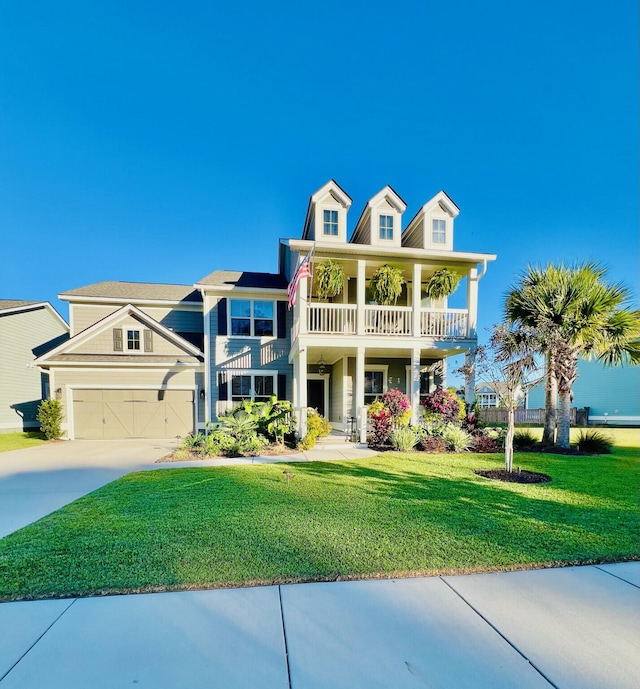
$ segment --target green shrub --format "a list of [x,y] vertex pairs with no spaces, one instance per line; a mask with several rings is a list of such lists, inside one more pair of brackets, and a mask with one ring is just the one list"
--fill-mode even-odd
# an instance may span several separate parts
[[401,426],[392,430],[389,437],[391,443],[394,449],[401,452],[406,452],[411,450],[415,447],[419,440],[419,435],[414,429],[408,426]]
[[63,419],[62,406],[60,400],[54,399],[43,400],[38,407],[37,419],[40,423],[41,430],[47,439],[51,440],[60,438],[62,434],[61,427],[62,417]]
[[317,433],[313,431],[308,431],[304,437],[299,440],[297,447],[301,450],[311,450],[315,446],[317,437]]
[[525,450],[534,447],[538,444],[537,438],[530,431],[526,430],[519,430],[514,435],[513,442],[513,446],[514,450]]
[[589,454],[611,454],[613,447],[613,442],[612,438],[597,430],[591,431],[581,431],[575,443],[577,450]]
[[307,432],[315,433],[316,437],[325,437],[331,434],[332,428],[327,419],[321,415],[313,408],[309,408],[307,414]]
[[196,432],[194,433],[190,433],[181,439],[180,448],[182,450],[196,450],[202,443],[206,435],[202,432]]
[[466,450],[470,447],[472,438],[470,434],[460,427],[452,423],[447,423],[442,430],[442,437],[448,449],[454,452],[462,452]]

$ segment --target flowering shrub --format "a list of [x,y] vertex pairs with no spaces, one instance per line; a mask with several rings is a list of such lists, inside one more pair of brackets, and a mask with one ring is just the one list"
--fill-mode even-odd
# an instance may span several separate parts
[[411,417],[411,407],[409,399],[405,394],[396,389],[390,389],[382,395],[381,399],[375,401],[370,405],[368,411],[372,424],[371,444],[375,446],[384,445],[389,439],[391,431],[395,428],[407,426]]
[[426,411],[429,411],[439,415],[443,422],[459,423],[461,406],[456,395],[448,391],[439,389],[426,396],[423,402]]
[[368,412],[371,419],[372,425],[371,444],[374,446],[380,446],[386,443],[392,429],[392,421],[390,413],[384,406],[381,401],[377,400],[369,406]]
[[384,407],[388,412],[391,418],[399,425],[406,425],[411,415],[411,406],[409,398],[403,393],[396,389],[390,389],[382,395],[381,402]]

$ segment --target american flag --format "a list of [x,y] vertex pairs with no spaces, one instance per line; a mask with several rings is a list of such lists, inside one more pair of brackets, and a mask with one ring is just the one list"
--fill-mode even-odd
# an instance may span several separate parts
[[310,251],[299,264],[295,273],[288,286],[288,299],[289,308],[290,310],[295,303],[296,299],[296,294],[299,282],[302,278],[306,278],[310,277],[310,262],[312,251]]

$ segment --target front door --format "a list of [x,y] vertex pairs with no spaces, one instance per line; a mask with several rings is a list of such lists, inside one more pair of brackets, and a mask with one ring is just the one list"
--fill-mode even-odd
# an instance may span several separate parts
[[307,379],[307,405],[318,410],[319,414],[326,417],[325,402],[325,379]]

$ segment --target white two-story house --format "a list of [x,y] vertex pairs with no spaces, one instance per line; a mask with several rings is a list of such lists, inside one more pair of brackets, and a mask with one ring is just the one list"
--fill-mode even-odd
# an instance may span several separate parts
[[[297,412],[299,433],[305,434],[307,407],[317,408],[337,430],[356,426],[363,440],[366,434],[366,406],[390,387],[408,393],[417,420],[421,397],[443,384],[448,356],[472,352],[477,343],[478,284],[495,255],[454,251],[454,222],[460,210],[443,191],[430,199],[406,225],[402,220],[407,205],[389,185],[368,201],[349,235],[348,213],[353,200],[332,180],[311,196],[300,239],[279,239],[277,273],[217,270],[190,286],[108,282],[71,290],[59,295],[70,302],[71,339],[37,362],[51,373],[52,388],[65,404],[65,428],[69,438],[114,437],[159,437],[157,433],[181,434],[199,428],[242,399],[267,400],[272,395],[291,400]],[[424,286],[435,271],[446,268],[463,278],[458,290],[467,291],[464,308],[449,308],[445,298],[435,302],[425,297]],[[375,271],[386,264],[399,269],[405,282],[397,302],[390,307],[374,303],[369,284]],[[344,269],[343,288],[336,298],[319,297],[313,271],[329,258]],[[288,297],[288,286],[303,258],[309,257],[309,276],[299,280],[292,309]],[[469,402],[474,394],[472,384],[467,391]]]
[[[416,420],[421,397],[442,383],[447,357],[472,351],[477,344],[478,283],[495,255],[454,251],[454,221],[460,210],[444,192],[437,193],[403,228],[405,203],[391,187],[385,187],[367,203],[349,238],[347,217],[352,201],[336,182],[330,181],[311,196],[301,238],[279,240],[279,271],[273,274],[216,271],[195,284],[203,295],[206,366],[208,374],[207,415],[211,418],[243,398],[266,399],[271,393],[290,399],[300,414],[300,432],[304,432],[307,406],[317,408],[338,429],[345,429],[355,422],[362,439],[366,431],[366,406],[391,386],[409,394]],[[463,278],[466,300],[465,308],[449,309],[445,299],[435,303],[424,296],[424,284],[435,271],[446,267]],[[384,264],[400,268],[406,283],[395,306],[380,306],[372,302],[368,284],[375,270]],[[314,267],[328,259],[336,260],[344,269],[344,286],[338,298],[322,299],[316,294],[313,277]],[[311,253],[310,276],[300,279],[292,311],[287,308],[287,288],[303,258]]]

